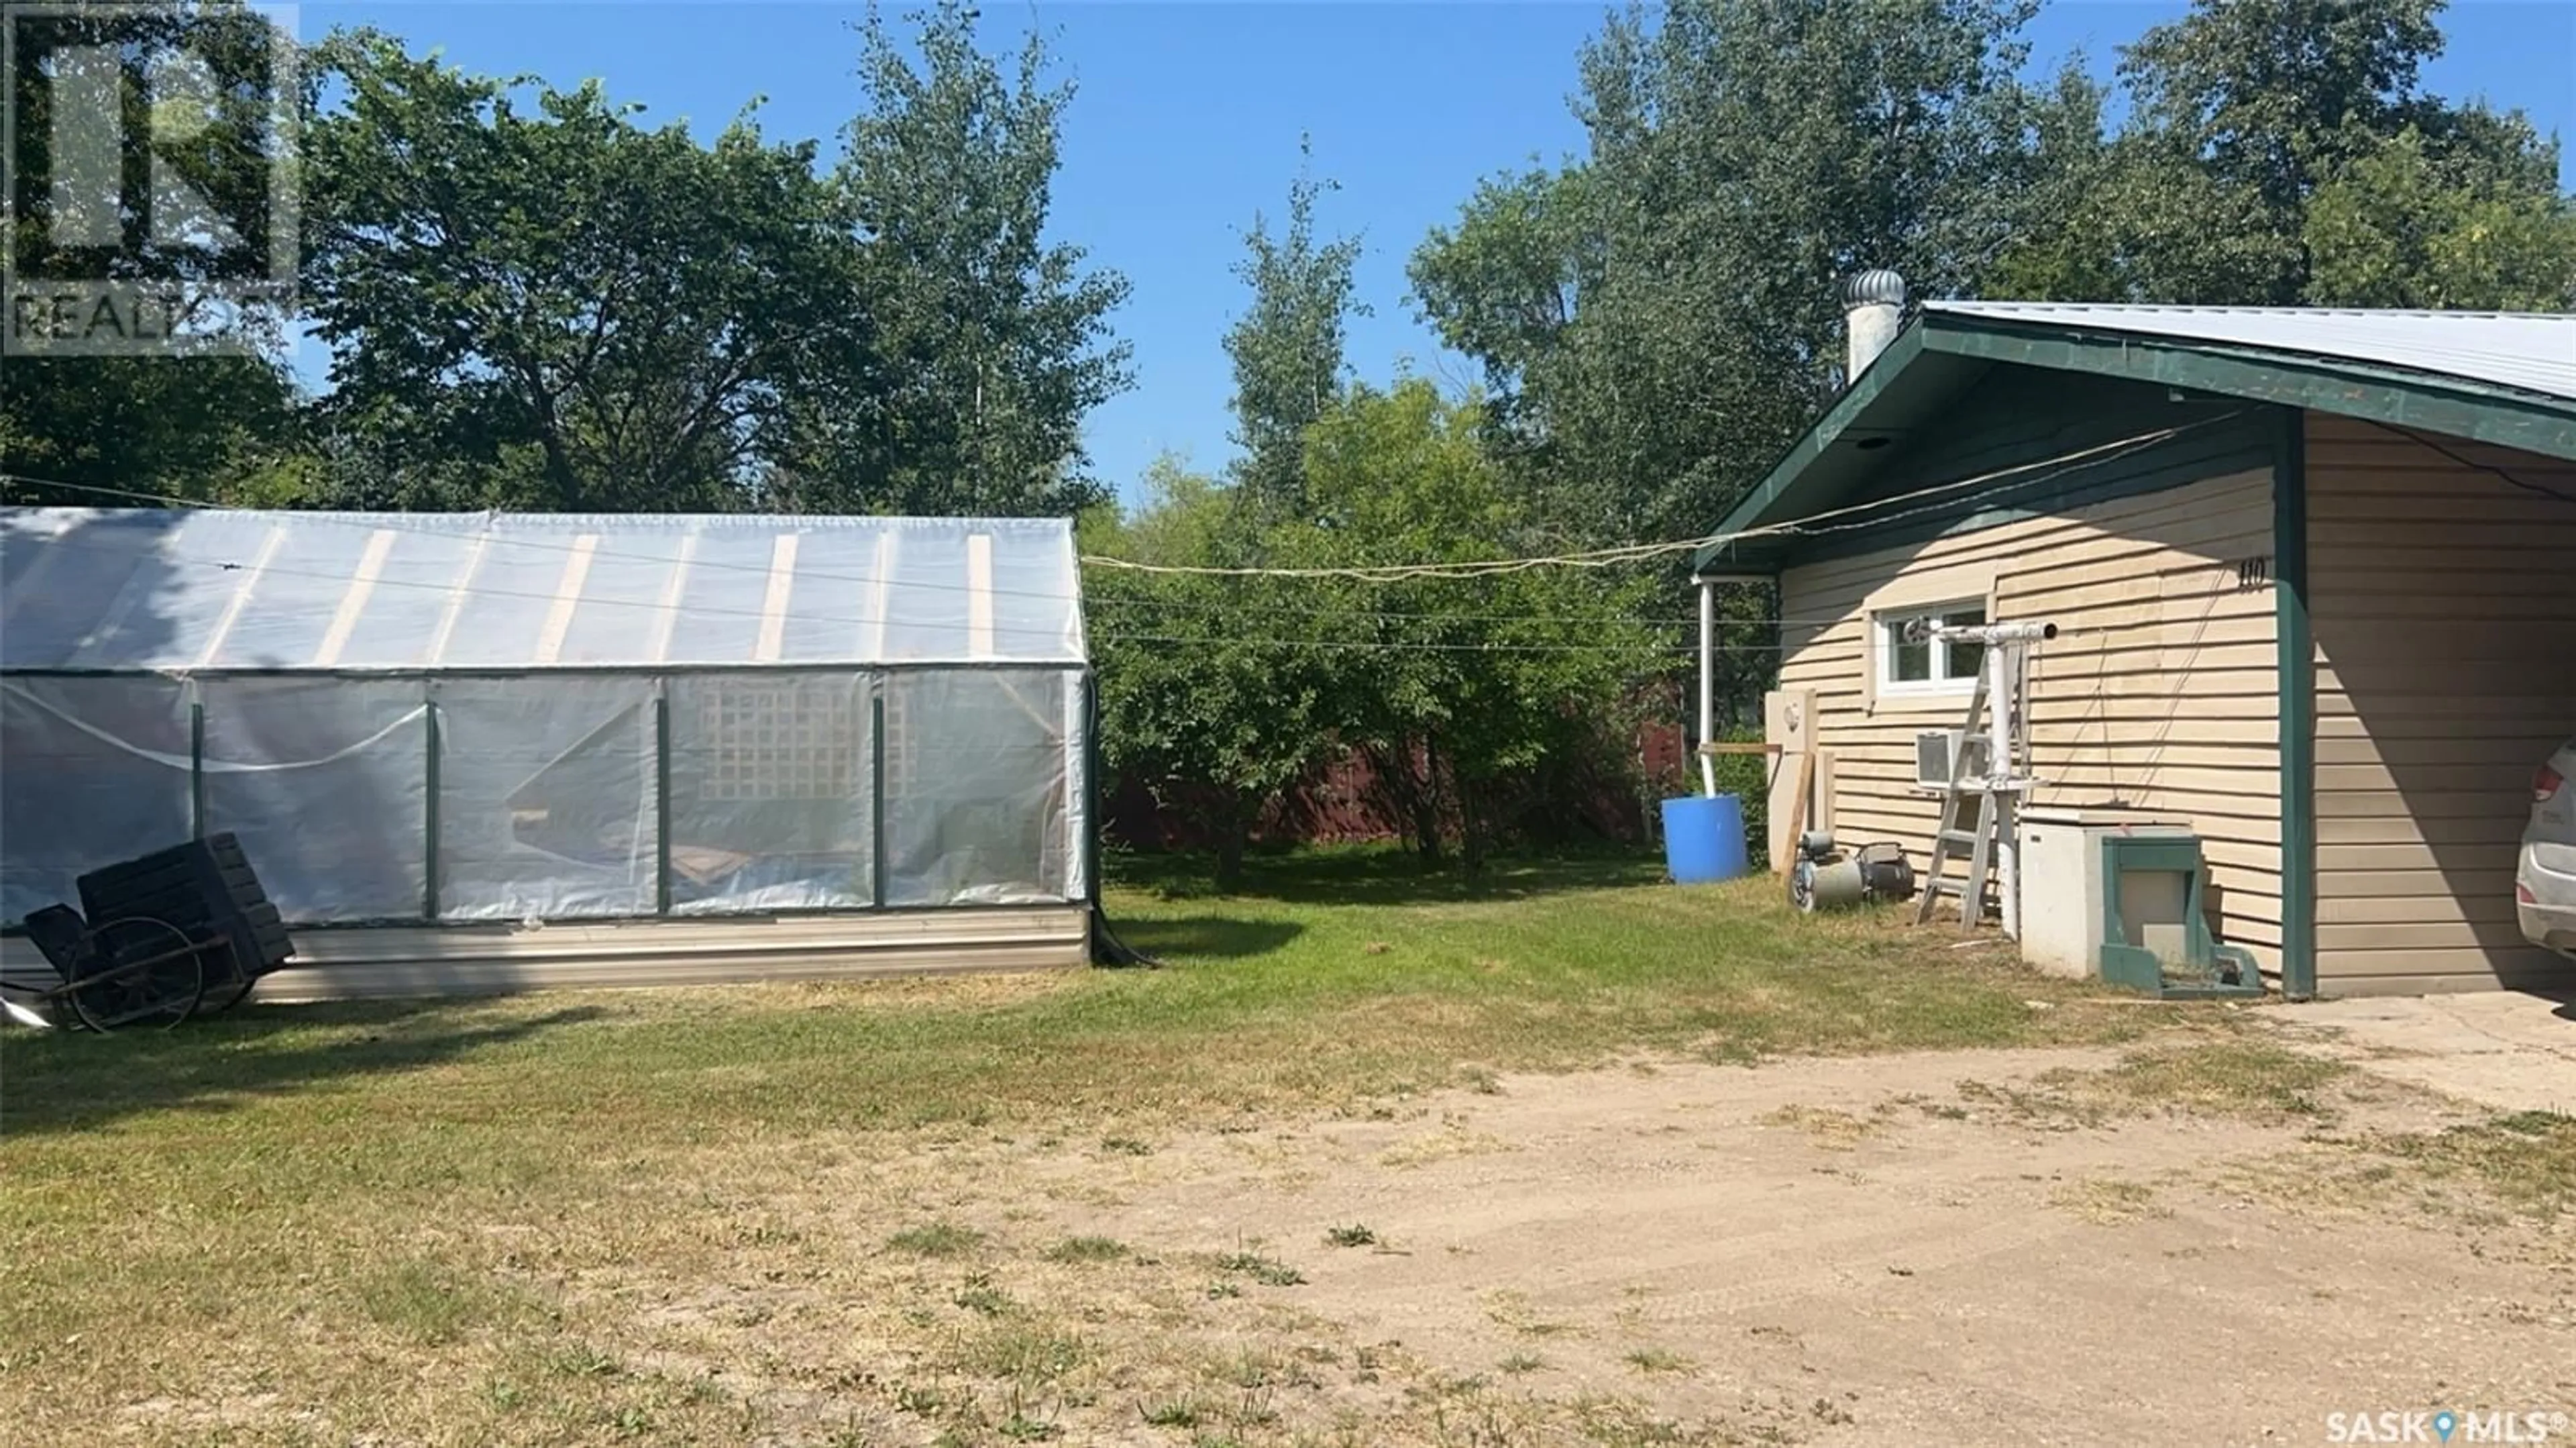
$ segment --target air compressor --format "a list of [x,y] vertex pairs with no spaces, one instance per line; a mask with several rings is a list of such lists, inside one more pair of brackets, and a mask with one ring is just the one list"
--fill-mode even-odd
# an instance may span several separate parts
[[1848,853],[1838,849],[1830,833],[1806,832],[1798,842],[1797,857],[1789,875],[1789,895],[1792,905],[1802,912],[1844,909],[1871,902],[1896,902],[1911,899],[1916,891],[1915,877],[1901,844],[1886,842],[1868,844]]

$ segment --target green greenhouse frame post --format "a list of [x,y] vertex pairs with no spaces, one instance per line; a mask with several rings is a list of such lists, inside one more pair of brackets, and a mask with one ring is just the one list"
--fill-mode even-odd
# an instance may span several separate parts
[[425,705],[425,852],[423,917],[430,922],[438,921],[441,884],[439,871],[441,824],[440,804],[442,739],[438,706],[433,699]]
[[654,701],[655,735],[655,802],[656,824],[655,867],[656,915],[668,917],[672,912],[671,827],[671,729],[666,680],[657,685]]
[[1096,675],[1086,668],[1079,676],[1085,736],[1081,760],[1083,775],[1081,786],[1085,803],[1085,832],[1081,842],[1087,902],[1097,909],[1103,903],[1104,887],[1100,869],[1102,836],[1105,828],[1100,787],[1100,737]]
[[883,692],[884,681],[881,676],[872,679],[870,691],[870,907],[879,911],[888,908],[888,883],[886,795],[886,712]]
[[204,839],[207,833],[207,821],[205,775],[205,713],[202,701],[192,701],[190,705],[190,799],[192,839]]

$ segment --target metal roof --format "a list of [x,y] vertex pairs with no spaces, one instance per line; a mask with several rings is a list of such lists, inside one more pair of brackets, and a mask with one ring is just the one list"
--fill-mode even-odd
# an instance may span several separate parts
[[2467,380],[2576,401],[2576,315],[2301,308],[2206,307],[1955,301],[1926,301],[1924,312],[2155,337],[2184,342],[2292,353]]
[[188,510],[0,509],[0,672],[443,671],[943,663],[1079,665],[1086,657],[1073,528],[1067,521],[688,515],[386,514]]

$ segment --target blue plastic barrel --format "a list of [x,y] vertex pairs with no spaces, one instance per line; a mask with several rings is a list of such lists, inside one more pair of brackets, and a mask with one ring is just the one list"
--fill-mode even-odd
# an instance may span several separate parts
[[1733,794],[1666,799],[1662,806],[1669,875],[1678,884],[1703,884],[1735,879],[1747,874],[1750,867],[1740,799]]

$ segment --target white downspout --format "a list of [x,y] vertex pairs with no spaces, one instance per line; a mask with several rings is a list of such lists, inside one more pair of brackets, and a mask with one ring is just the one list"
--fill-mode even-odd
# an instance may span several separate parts
[[[1704,746],[1713,741],[1714,707],[1714,637],[1715,615],[1712,582],[1699,578],[1699,693],[1698,697],[1699,743]],[[1698,756],[1704,796],[1713,798],[1717,793],[1713,756],[1701,751]]]

